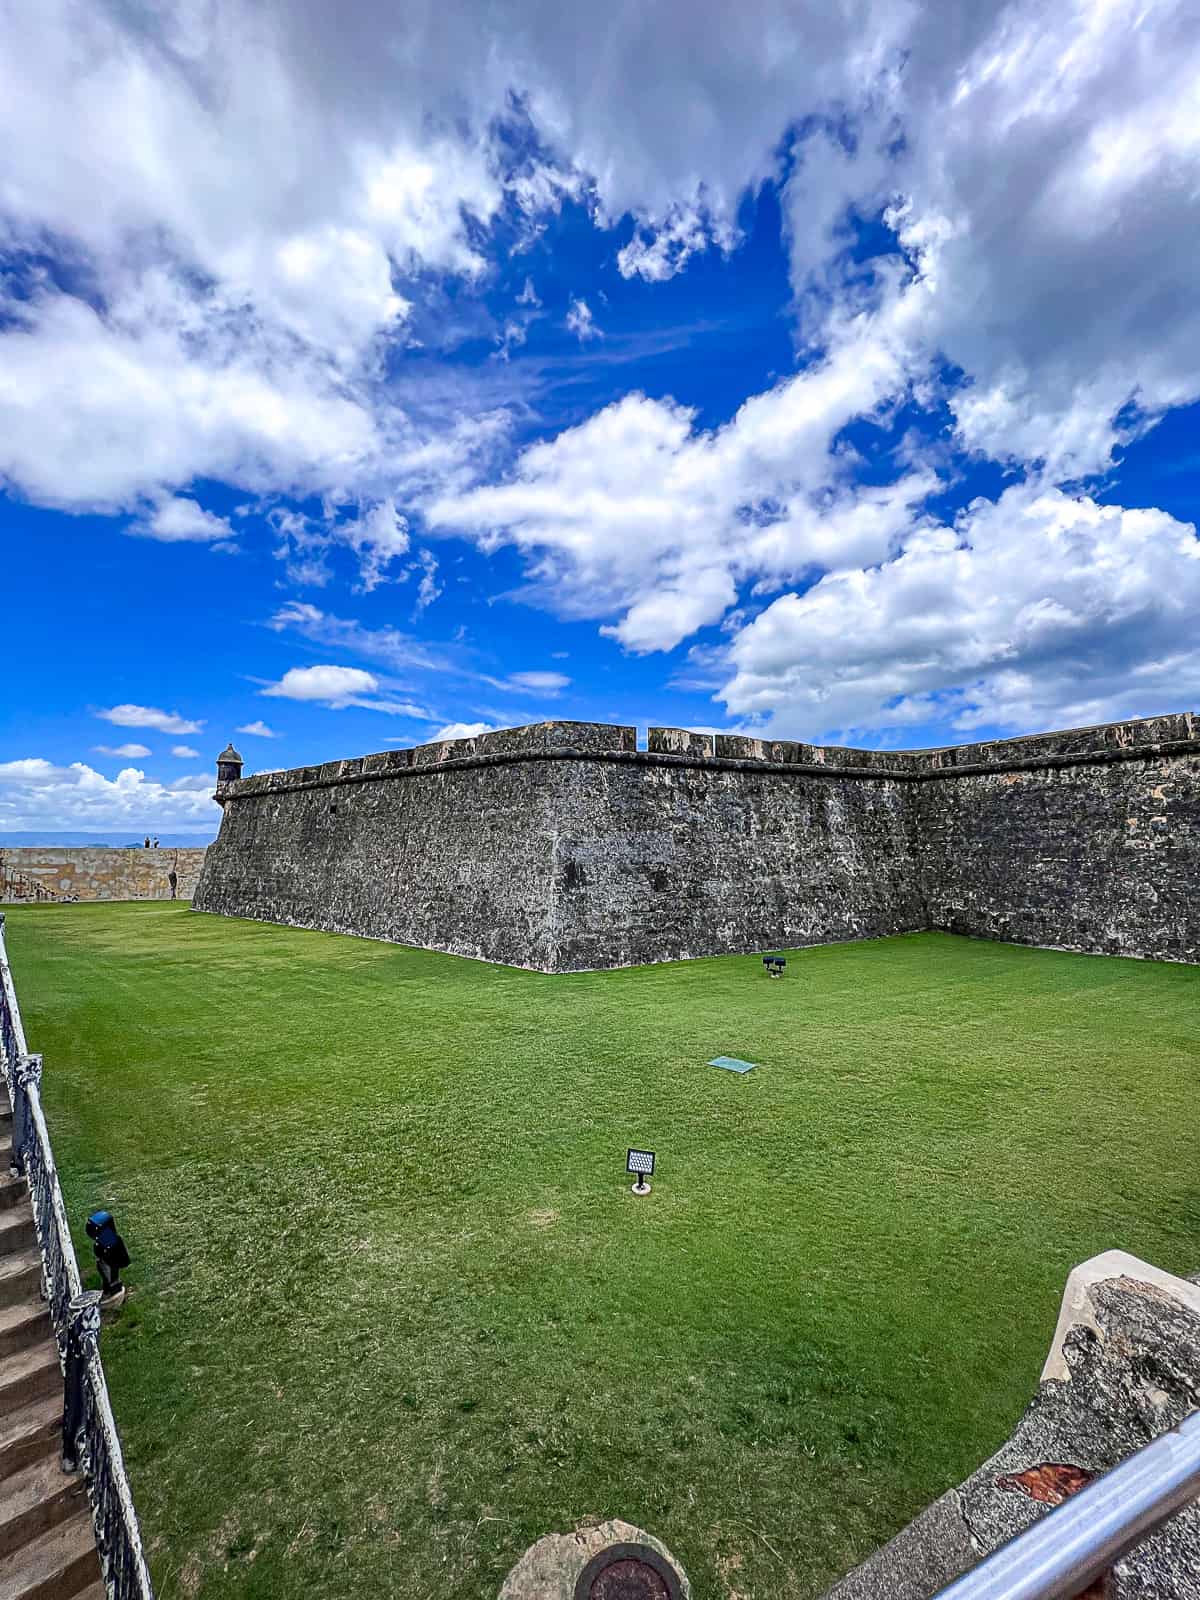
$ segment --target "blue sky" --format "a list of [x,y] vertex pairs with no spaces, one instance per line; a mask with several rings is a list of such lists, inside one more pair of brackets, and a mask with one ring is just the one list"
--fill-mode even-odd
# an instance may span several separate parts
[[529,3],[411,15],[357,0],[335,24],[323,7],[185,3],[155,11],[54,0],[16,17],[0,74],[0,480],[8,694],[0,702],[0,830],[211,832],[213,757],[232,736],[255,771],[551,717],[728,728],[868,745],[919,746],[1197,706],[1200,317],[1193,284],[1200,138],[1187,111],[1200,45],[1180,5],[953,6],[753,4],[735,27],[715,3],[611,17]]

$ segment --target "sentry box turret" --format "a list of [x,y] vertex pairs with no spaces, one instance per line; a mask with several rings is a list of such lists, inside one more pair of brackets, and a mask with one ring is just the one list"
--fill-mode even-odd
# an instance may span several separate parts
[[123,1240],[118,1232],[112,1214],[104,1209],[89,1215],[85,1226],[87,1235],[93,1242],[94,1251],[102,1282],[101,1305],[120,1304],[125,1294],[125,1287],[120,1281],[120,1270],[130,1264],[130,1258]]
[[762,958],[764,966],[767,970],[768,976],[774,978],[783,977],[786,964],[786,959],[780,956],[772,955],[767,955]]
[[655,1169],[655,1152],[630,1148],[627,1152],[627,1172],[635,1175],[637,1180],[631,1187],[634,1194],[641,1196],[651,1192],[651,1186],[648,1179]]

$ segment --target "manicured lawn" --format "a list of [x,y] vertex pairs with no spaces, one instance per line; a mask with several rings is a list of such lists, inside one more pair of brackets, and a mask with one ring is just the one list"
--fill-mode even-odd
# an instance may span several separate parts
[[[82,1260],[86,1210],[110,1203],[133,1252],[131,1301],[102,1344],[160,1596],[491,1598],[527,1543],[588,1515],[626,1517],[663,1537],[687,1566],[698,1598],[813,1596],[1001,1442],[1034,1390],[1070,1265],[1118,1245],[1179,1273],[1200,1268],[1195,1106],[1200,1068],[1200,970],[917,935],[795,953],[783,982],[768,982],[757,957],[724,958],[604,974],[548,977],[375,943],[190,914],[184,905],[14,908],[7,939],[32,1048],[45,1052],[45,1101]],[[629,1143],[658,1150],[654,1195],[636,1200],[622,1171]],[[719,1052],[762,1064],[743,1077],[704,1065]]]

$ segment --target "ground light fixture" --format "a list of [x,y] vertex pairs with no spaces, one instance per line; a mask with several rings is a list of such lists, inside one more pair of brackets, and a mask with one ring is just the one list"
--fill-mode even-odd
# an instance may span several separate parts
[[102,1281],[101,1296],[101,1307],[120,1305],[125,1297],[125,1287],[120,1280],[120,1270],[130,1264],[130,1258],[123,1240],[118,1232],[111,1211],[100,1210],[88,1215],[85,1232],[92,1241],[97,1264]]
[[655,1169],[655,1152],[630,1148],[627,1152],[627,1172],[636,1175],[636,1181],[631,1187],[634,1194],[641,1196],[651,1193],[651,1186],[648,1179]]
[[767,970],[768,976],[774,978],[783,977],[786,964],[786,958],[779,956],[767,955],[762,958],[764,966]]

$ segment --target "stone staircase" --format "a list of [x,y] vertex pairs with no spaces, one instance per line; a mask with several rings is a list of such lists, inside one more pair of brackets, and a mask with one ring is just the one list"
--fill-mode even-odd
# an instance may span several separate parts
[[63,1381],[46,1306],[40,1296],[40,1263],[32,1214],[24,1180],[10,1178],[11,1114],[6,1095],[0,1089],[0,1600],[105,1600],[83,1475],[66,1476],[60,1468]]

